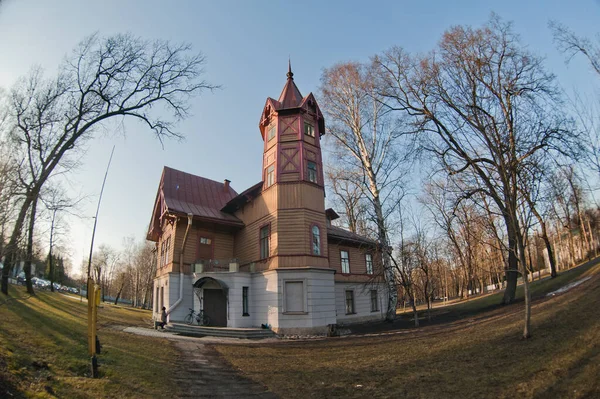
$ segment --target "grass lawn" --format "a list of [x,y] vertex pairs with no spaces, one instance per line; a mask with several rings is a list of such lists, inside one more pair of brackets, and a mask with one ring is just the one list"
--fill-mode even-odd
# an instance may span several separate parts
[[[0,397],[5,398],[33,397],[38,398],[123,398],[172,397],[177,391],[172,378],[175,372],[171,365],[178,358],[178,352],[169,342],[162,339],[136,336],[122,332],[112,326],[132,325],[150,326],[151,312],[106,305],[99,309],[99,335],[103,351],[98,357],[100,378],[90,379],[90,362],[87,352],[87,304],[67,297],[61,294],[41,291],[35,297],[5,302],[7,298],[0,293]],[[10,298],[27,297],[24,287],[10,286]]]
[[[520,339],[523,321],[523,303],[502,307],[493,306],[498,299],[491,296],[457,305],[457,313],[463,315],[478,314],[456,321],[414,329],[401,330],[396,334],[376,336],[335,338],[323,340],[253,346],[217,345],[217,350],[234,366],[251,378],[265,384],[272,391],[284,398],[329,397],[476,398],[600,398],[600,264],[590,264],[563,274],[556,279],[537,282],[531,287],[537,300],[533,304],[533,338],[525,341]],[[547,298],[543,295],[571,281],[591,275],[588,281],[562,295]]]

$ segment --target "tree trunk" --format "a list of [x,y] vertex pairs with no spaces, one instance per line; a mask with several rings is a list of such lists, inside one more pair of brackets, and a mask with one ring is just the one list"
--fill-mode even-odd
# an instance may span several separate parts
[[412,305],[414,319],[415,327],[419,327],[419,322],[418,313],[416,305],[416,294],[413,286]]
[[502,303],[506,305],[514,302],[516,294],[517,281],[518,275],[518,259],[516,254],[517,250],[517,233],[514,228],[513,222],[509,216],[505,216],[505,221],[507,229],[508,239],[508,264],[505,270],[506,280],[506,286],[503,297]]
[[30,217],[28,228],[28,237],[27,241],[26,254],[24,264],[24,270],[26,278],[26,282],[27,292],[32,295],[35,295],[31,279],[31,267],[33,255],[33,238],[37,205],[37,199],[32,202],[31,206]]
[[8,296],[8,280],[10,271],[13,265],[17,260],[17,248],[27,213],[31,205],[34,198],[38,196],[30,192],[25,198],[15,222],[9,243],[5,246],[5,260],[4,267],[2,271],[2,276],[0,288],[1,292]]

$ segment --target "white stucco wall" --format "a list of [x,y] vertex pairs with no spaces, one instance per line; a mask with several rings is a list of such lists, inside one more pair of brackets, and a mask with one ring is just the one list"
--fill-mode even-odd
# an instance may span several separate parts
[[[385,286],[383,283],[379,284],[364,284],[337,282],[335,284],[335,296],[337,319],[337,324],[346,324],[374,320],[380,320],[385,318],[385,314],[387,303]],[[346,314],[345,293],[348,289],[354,292],[354,314]],[[377,290],[378,298],[378,311],[371,311],[371,290]]]

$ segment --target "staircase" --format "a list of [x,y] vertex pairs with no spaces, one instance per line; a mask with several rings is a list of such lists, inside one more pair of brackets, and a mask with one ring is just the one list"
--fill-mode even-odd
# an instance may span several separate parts
[[272,338],[276,337],[275,333],[269,329],[247,328],[212,327],[191,325],[180,323],[176,323],[170,322],[164,327],[169,331],[179,335],[197,337],[203,337],[207,336],[216,337],[239,338],[244,339],[257,339]]

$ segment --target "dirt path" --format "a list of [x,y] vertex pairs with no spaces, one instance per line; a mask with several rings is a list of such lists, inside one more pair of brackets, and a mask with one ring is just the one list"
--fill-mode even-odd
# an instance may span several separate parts
[[174,344],[180,350],[181,358],[179,363],[180,371],[176,380],[178,386],[183,387],[180,398],[278,398],[273,392],[268,392],[266,387],[242,376],[225,361],[212,346],[191,340],[177,340]]

